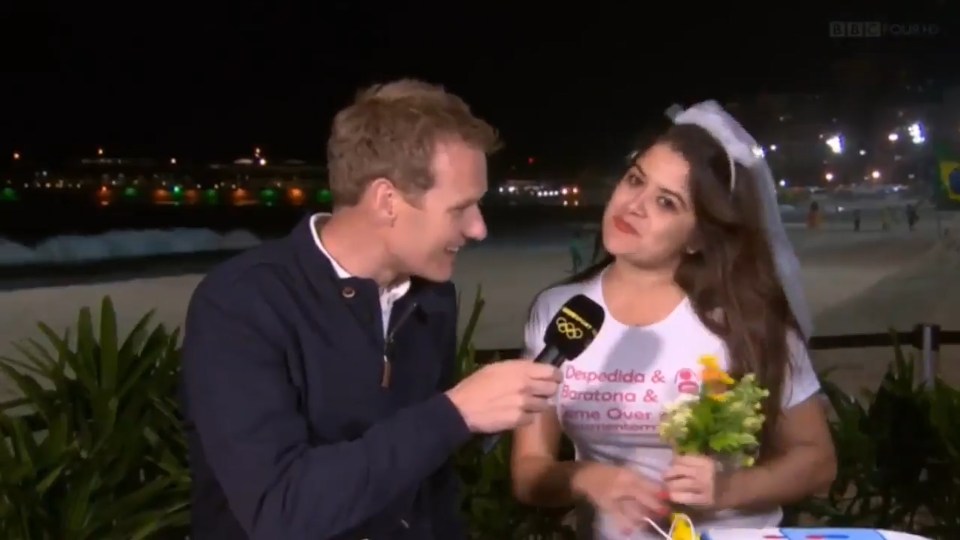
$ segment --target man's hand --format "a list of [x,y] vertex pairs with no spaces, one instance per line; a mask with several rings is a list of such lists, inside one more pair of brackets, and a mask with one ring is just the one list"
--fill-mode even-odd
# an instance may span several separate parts
[[494,433],[511,430],[530,423],[535,415],[551,407],[548,400],[554,396],[562,379],[560,371],[555,366],[534,363],[528,360],[506,360],[484,366],[446,393],[463,417],[470,430],[475,433]]

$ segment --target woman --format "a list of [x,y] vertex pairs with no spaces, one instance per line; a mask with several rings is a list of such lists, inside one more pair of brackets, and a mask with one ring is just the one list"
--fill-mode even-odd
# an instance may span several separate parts
[[[535,356],[542,347],[543,325],[574,294],[585,294],[606,308],[606,321],[596,339],[579,358],[562,366],[564,380],[554,411],[545,413],[515,434],[512,461],[514,492],[522,502],[543,507],[578,503],[579,536],[598,540],[661,538],[649,529],[644,518],[658,519],[678,505],[693,516],[698,528],[775,526],[783,516],[779,506],[828,488],[835,476],[835,455],[822,404],[816,396],[820,388],[803,341],[809,337],[809,318],[800,288],[796,260],[780,222],[770,176],[753,139],[719,107],[709,101],[682,112],[654,144],[631,157],[629,167],[609,200],[602,222],[603,244],[609,256],[601,263],[537,296],[526,330],[526,355]],[[718,356],[722,366],[738,376],[752,371],[769,392],[757,466],[726,471],[708,456],[677,456],[658,438],[657,427],[663,406],[685,393],[699,392],[698,359],[705,354]],[[574,441],[577,461],[558,462],[557,451],[563,431]]]

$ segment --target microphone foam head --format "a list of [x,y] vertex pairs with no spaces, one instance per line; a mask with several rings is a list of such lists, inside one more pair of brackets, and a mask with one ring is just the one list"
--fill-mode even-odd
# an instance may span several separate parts
[[579,356],[590,344],[598,333],[605,319],[605,312],[602,306],[584,295],[580,294],[568,300],[552,319],[546,330],[544,338],[546,344],[555,346],[567,360],[572,360]]

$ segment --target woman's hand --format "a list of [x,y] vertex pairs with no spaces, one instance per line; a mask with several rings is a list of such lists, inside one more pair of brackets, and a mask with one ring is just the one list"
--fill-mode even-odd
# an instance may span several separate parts
[[718,509],[721,505],[721,496],[725,489],[721,489],[725,484],[726,477],[720,474],[718,463],[712,458],[700,455],[689,455],[685,456],[676,456],[664,476],[665,485],[670,501],[676,503],[704,509]]
[[615,520],[624,534],[630,534],[634,531],[649,526],[645,518],[656,520],[666,515],[669,511],[663,500],[664,496],[663,488],[639,474],[623,467],[598,463],[589,463],[583,465],[572,477],[571,488],[575,495],[588,499],[599,511]]

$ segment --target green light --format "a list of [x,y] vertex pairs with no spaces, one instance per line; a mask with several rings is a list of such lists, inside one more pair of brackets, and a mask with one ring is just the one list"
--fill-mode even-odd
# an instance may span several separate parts
[[219,204],[219,195],[216,189],[207,189],[204,193],[204,198],[208,204]]
[[176,185],[172,188],[171,195],[172,193],[172,198],[177,199],[181,199],[183,196],[183,190],[182,186],[178,185]]
[[278,196],[277,191],[271,188],[268,188],[261,190],[260,195],[261,200],[268,205],[272,205],[277,202]]
[[131,198],[137,197],[138,193],[137,189],[134,187],[127,187],[124,191],[124,196]]
[[317,194],[317,202],[322,203],[332,203],[332,192],[328,189],[321,189]]
[[15,190],[10,187],[5,187],[0,193],[0,201],[14,202],[18,200],[18,196]]

